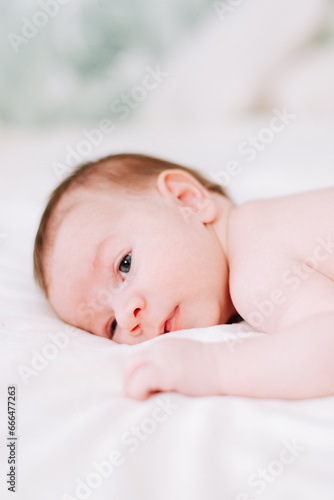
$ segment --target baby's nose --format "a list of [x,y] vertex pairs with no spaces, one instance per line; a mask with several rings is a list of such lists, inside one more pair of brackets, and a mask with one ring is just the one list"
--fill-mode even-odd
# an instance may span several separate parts
[[115,312],[116,320],[119,326],[124,329],[131,333],[139,333],[140,328],[142,319],[142,312],[146,305],[144,299],[140,297],[134,297],[125,304],[119,304],[119,310]]

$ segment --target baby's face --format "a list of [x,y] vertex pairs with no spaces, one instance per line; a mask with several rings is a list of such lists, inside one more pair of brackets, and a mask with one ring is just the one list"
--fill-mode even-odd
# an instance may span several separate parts
[[218,239],[210,224],[203,224],[197,213],[152,189],[151,193],[138,198],[120,194],[97,194],[89,199],[83,196],[64,218],[58,230],[47,268],[50,301],[56,311],[64,321],[97,335],[112,339],[119,343],[135,344],[155,337],[170,331],[209,326],[225,322],[229,316],[226,300],[228,287],[228,275],[225,257]]

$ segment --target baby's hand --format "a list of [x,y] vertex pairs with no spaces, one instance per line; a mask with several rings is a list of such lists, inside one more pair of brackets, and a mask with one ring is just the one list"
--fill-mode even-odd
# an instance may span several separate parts
[[202,396],[220,394],[219,373],[215,355],[212,344],[186,339],[165,336],[154,343],[148,342],[146,347],[141,351],[131,354],[124,371],[124,383],[126,396],[141,400],[145,399],[154,393],[162,391],[174,391],[193,396]]

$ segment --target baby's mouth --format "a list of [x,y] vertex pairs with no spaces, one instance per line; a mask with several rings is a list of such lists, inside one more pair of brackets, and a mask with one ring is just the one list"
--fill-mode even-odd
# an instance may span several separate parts
[[176,331],[177,330],[176,317],[179,307],[177,305],[176,307],[172,313],[167,319],[164,324],[164,329],[162,333],[168,333],[172,331]]

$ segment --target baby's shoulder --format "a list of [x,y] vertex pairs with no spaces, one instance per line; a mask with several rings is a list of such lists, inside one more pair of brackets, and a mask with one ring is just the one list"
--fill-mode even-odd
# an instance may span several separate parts
[[296,258],[300,257],[304,252],[308,242],[313,242],[317,236],[333,233],[334,225],[334,188],[327,188],[295,194],[277,198],[247,202],[234,208],[231,215],[229,227],[229,243],[231,262],[235,258],[248,258],[250,251],[262,255],[272,251],[276,253],[286,252]]
[[[273,199],[248,202],[235,208],[231,214],[228,236],[228,255],[230,274],[230,290],[232,299],[238,311],[242,313],[253,311],[256,301],[268,299],[279,302],[286,287],[287,273],[306,258],[313,255],[322,240],[327,246],[334,242],[334,188],[330,188]],[[318,271],[332,279],[334,278],[334,258],[320,262]],[[277,311],[277,318],[273,315],[270,320],[276,324],[285,307],[290,306],[287,299]]]
[[236,263],[240,264],[241,260],[246,262],[258,256],[260,251],[262,256],[268,252],[275,241],[280,238],[280,228],[284,225],[282,208],[276,199],[274,200],[259,200],[247,202],[239,206],[234,207],[231,213],[228,231],[228,250],[230,267]]

